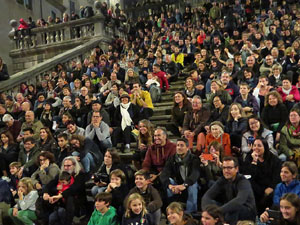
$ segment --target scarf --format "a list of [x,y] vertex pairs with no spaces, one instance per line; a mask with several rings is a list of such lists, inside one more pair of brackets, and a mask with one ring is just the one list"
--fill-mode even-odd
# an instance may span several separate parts
[[122,102],[120,105],[120,110],[122,118],[121,125],[122,130],[124,131],[127,126],[131,126],[132,122],[132,120],[128,111],[128,107],[129,108],[131,103],[123,104]]
[[292,89],[293,88],[291,88],[287,90],[283,88],[282,89],[283,93],[287,94],[285,95],[289,95],[289,94]]
[[289,134],[293,137],[300,137],[300,126],[297,127],[297,128],[290,124],[287,125],[287,126]]
[[179,166],[180,174],[183,180],[185,180],[188,175],[188,166],[191,162],[191,153],[189,150],[186,155],[183,159],[177,154],[175,156],[175,161]]

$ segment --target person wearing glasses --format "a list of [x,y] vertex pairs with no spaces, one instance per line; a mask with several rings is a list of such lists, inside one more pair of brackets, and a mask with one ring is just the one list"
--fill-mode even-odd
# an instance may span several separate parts
[[202,199],[202,209],[204,210],[207,206],[212,204],[220,206],[221,209],[224,214],[225,219],[226,223],[235,224],[240,220],[248,220],[255,221],[256,215],[256,209],[255,200],[252,188],[250,183],[243,175],[238,172],[239,170],[238,161],[235,157],[229,156],[225,156],[223,160],[222,166],[223,176],[218,179],[213,186],[212,185],[204,195]]
[[65,210],[66,214],[65,221],[64,225],[72,225],[74,215],[81,207],[85,206],[87,201],[86,196],[85,183],[86,179],[86,175],[78,162],[74,156],[68,156],[63,160],[61,168],[61,172],[65,171],[69,173],[74,181],[69,188],[58,194],[58,190],[57,188],[59,180],[59,176],[58,176],[47,184],[43,189],[44,209],[46,209],[44,214],[43,220],[47,221],[50,215],[54,208],[55,203],[62,198],[65,200]]

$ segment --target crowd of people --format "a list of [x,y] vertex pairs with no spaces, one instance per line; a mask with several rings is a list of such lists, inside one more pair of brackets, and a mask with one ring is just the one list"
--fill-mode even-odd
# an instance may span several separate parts
[[[84,216],[89,225],[107,224],[138,225],[159,225],[163,212],[170,224],[178,225],[187,224],[246,224],[265,223],[295,225],[300,225],[300,185],[298,174],[300,167],[300,18],[299,3],[293,0],[281,1],[269,1],[231,0],[222,2],[211,1],[198,8],[186,6],[183,13],[178,9],[150,15],[146,18],[139,17],[136,22],[128,20],[127,39],[116,38],[105,51],[96,46],[83,61],[73,61],[68,65],[59,64],[50,73],[44,74],[41,83],[37,85],[22,83],[19,92],[14,97],[1,92],[0,107],[0,224],[6,224],[9,217],[14,224],[62,224],[71,225],[75,216]],[[177,79],[185,79],[185,86],[174,93],[171,121],[165,126],[154,127],[150,120],[154,112],[155,103],[160,101],[162,93],[170,93]],[[119,14],[120,10],[107,9],[103,3],[101,12],[109,18]],[[125,153],[133,152],[132,161],[129,165],[120,159],[120,150]],[[92,207],[87,200],[88,195],[94,197],[95,203]],[[168,138],[168,131],[173,133],[175,141]],[[92,179],[91,191],[85,186]],[[136,148],[132,148],[133,141],[137,143]]]

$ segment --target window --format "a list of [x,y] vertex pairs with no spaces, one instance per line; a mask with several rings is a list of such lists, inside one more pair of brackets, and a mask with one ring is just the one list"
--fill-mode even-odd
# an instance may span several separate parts
[[32,10],[32,0],[25,0],[25,7],[28,9]]

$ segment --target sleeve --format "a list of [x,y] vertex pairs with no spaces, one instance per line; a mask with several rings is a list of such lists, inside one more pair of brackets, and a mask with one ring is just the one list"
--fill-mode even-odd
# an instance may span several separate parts
[[52,180],[58,175],[60,170],[59,169],[55,164],[53,165],[53,164],[47,168],[49,168],[48,173],[44,172],[46,171],[40,171],[39,176],[40,179],[42,184],[46,184],[50,182]]
[[157,210],[162,207],[163,203],[161,197],[159,193],[154,187],[150,186],[147,188],[150,188],[151,193],[152,201],[148,203],[147,208],[151,214]]
[[26,210],[28,209],[34,205],[35,205],[36,201],[38,198],[39,197],[37,191],[33,190],[35,191],[31,191],[28,195],[29,196],[24,196],[23,200],[19,200],[18,205],[21,210]]
[[224,185],[222,181],[223,178],[221,178],[217,180],[211,188],[209,188],[202,198],[201,205],[203,210],[207,205],[214,204],[215,204],[215,200],[218,195],[223,191],[222,188]]
[[189,186],[194,184],[199,179],[200,175],[200,161],[198,157],[195,157],[192,162],[191,171],[192,169],[192,171],[188,177],[187,176],[184,182],[189,185]]
[[106,139],[106,138],[110,136],[109,129],[108,125],[104,122],[102,121],[99,128],[95,128],[95,131],[97,136],[100,141],[102,141]]
[[288,157],[292,155],[293,155],[293,151],[288,147],[288,140],[286,136],[287,135],[286,132],[282,131],[287,129],[284,126],[281,132],[280,139],[280,149],[281,153],[283,153]]
[[274,191],[273,201],[273,205],[279,206],[280,200],[280,199],[282,195],[280,188],[281,184],[277,184],[277,185]]
[[86,127],[85,133],[85,137],[88,138],[90,138],[92,141],[94,139],[95,133],[95,129],[91,127],[93,126],[89,125]]
[[225,214],[231,211],[231,212],[234,210],[239,210],[239,206],[245,203],[246,203],[247,200],[249,196],[252,192],[251,189],[251,185],[249,181],[245,179],[238,181],[237,188],[238,192],[236,197],[231,200],[223,205],[221,208],[222,210]]
[[170,184],[169,178],[172,177],[172,173],[173,173],[172,169],[173,159],[174,161],[173,157],[170,157],[167,161],[164,167],[160,176],[159,176],[161,183],[165,189],[167,189],[169,184]]

